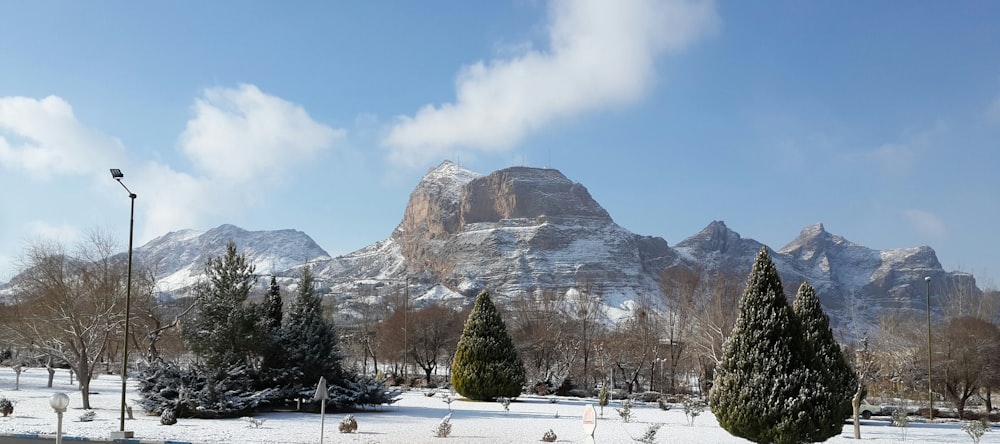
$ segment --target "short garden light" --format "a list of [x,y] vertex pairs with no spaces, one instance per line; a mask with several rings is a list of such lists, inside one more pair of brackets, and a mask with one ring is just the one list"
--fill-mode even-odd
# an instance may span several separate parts
[[62,422],[63,414],[66,410],[69,404],[69,397],[64,393],[54,393],[49,400],[50,405],[56,413],[58,418],[57,423],[57,433],[56,444],[61,444],[62,440]]

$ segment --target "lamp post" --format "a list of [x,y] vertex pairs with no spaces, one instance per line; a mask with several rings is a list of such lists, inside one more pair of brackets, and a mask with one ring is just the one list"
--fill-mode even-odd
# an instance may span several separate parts
[[50,406],[53,408],[57,415],[57,427],[56,444],[61,444],[62,440],[62,422],[63,414],[67,409],[69,402],[69,396],[60,392],[52,394],[49,400]]
[[928,275],[924,278],[926,286],[927,323],[927,331],[928,363],[928,383],[929,405],[929,421],[933,421],[934,414],[933,411],[933,393],[931,381],[932,356],[931,341],[931,317],[930,294],[929,287],[931,279]]
[[137,195],[129,190],[122,181],[124,176],[120,169],[110,169],[113,178],[128,192],[131,203],[128,254],[127,277],[124,332],[122,366],[121,376],[122,380],[120,410],[120,428],[118,432],[112,432],[111,436],[113,439],[128,438],[133,438],[133,432],[125,430],[126,400],[127,367],[128,357],[128,346],[130,311],[130,302],[132,278],[133,237],[134,229],[134,206]]

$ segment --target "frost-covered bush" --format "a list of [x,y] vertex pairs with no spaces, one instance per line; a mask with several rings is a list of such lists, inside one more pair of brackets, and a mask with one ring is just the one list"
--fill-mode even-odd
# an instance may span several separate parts
[[663,400],[662,398],[657,400],[658,408],[664,411],[670,410],[673,406],[664,399]]
[[257,418],[246,416],[240,419],[247,423],[248,428],[259,428],[265,421],[266,423],[266,418]]
[[906,431],[909,424],[909,418],[907,414],[906,409],[902,408],[893,409],[891,416],[891,423],[892,425],[900,428],[902,435],[902,440],[905,441],[906,439]]
[[338,428],[341,433],[353,433],[358,429],[358,424],[354,416],[355,415],[348,415],[339,422]]
[[89,422],[93,421],[96,417],[96,412],[92,410],[87,410],[86,412],[79,417],[79,421],[84,422]]
[[510,405],[511,403],[511,399],[507,397],[501,397],[497,399],[497,402],[501,404],[505,410],[505,414],[509,412]]
[[173,409],[167,408],[169,409],[164,409],[160,415],[160,423],[163,425],[173,425],[177,423],[177,417],[176,413]]
[[643,436],[635,440],[642,443],[647,444],[651,444],[655,442],[655,437],[662,424],[656,423],[658,424],[649,424]]
[[542,441],[547,442],[554,442],[557,440],[557,436],[552,429],[550,429],[544,433],[542,439]]
[[628,423],[632,421],[633,415],[631,409],[632,405],[632,401],[629,399],[625,399],[620,403],[621,407],[616,410],[623,422]]
[[0,398],[0,413],[4,418],[12,414],[14,410],[14,403],[6,398]]
[[989,422],[987,418],[982,418],[984,419],[969,421],[963,424],[962,428],[972,439],[974,444],[978,444],[982,436],[986,432],[991,430]]
[[467,320],[462,334],[458,342],[453,360],[451,381],[454,388],[461,395],[473,400],[491,400],[501,397],[517,397],[521,392],[526,380],[525,371],[521,358],[498,311],[492,302],[487,291],[483,291],[477,298],[474,306]]
[[688,419],[689,426],[693,426],[696,417],[703,413],[706,407],[706,404],[703,400],[691,397],[689,397],[684,399],[683,404],[684,413]]
[[451,432],[452,428],[452,424],[450,422],[452,416],[451,412],[442,419],[442,420],[437,426],[434,431],[436,437],[444,438],[449,436]]

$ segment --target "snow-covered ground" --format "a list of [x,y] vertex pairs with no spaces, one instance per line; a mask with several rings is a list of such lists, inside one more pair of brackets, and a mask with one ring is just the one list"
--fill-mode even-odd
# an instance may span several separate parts
[[[355,413],[359,426],[355,434],[341,434],[336,427],[345,414],[327,413],[325,420],[325,443],[508,443],[541,442],[542,435],[550,429],[558,436],[557,442],[583,442],[582,415],[586,404],[597,402],[573,398],[558,398],[556,403],[545,397],[526,396],[510,404],[509,413],[498,403],[455,400],[450,404],[453,414],[450,438],[435,438],[433,430],[450,409],[443,399],[449,392],[440,390],[430,397],[426,390],[414,390],[405,393],[397,403],[374,412]],[[91,400],[96,416],[92,422],[78,420],[84,413],[79,392],[70,384],[67,370],[58,371],[53,389],[45,387],[47,372],[43,369],[26,369],[20,377],[20,390],[15,390],[15,373],[4,366],[0,371],[0,396],[16,402],[13,416],[0,418],[0,442],[4,434],[27,433],[55,435],[57,417],[47,402],[52,393],[65,391],[70,397],[70,407],[64,416],[63,430],[66,436],[105,439],[119,428],[120,379],[104,374],[93,382]],[[136,439],[156,441],[180,441],[196,443],[317,443],[320,436],[320,416],[316,414],[284,413],[265,413],[254,417],[264,421],[258,428],[241,419],[210,420],[182,419],[174,426],[161,426],[158,417],[146,416],[136,410],[134,420],[126,421],[126,428],[135,432]],[[718,425],[711,413],[705,411],[690,427],[680,406],[664,412],[655,405],[638,405],[632,408],[635,418],[631,423],[623,423],[616,411],[616,402],[604,409],[595,433],[595,443],[629,443],[642,436],[650,423],[662,423],[655,442],[668,443],[745,443],[749,441],[732,437]],[[971,439],[956,422],[928,424],[913,422],[905,429],[889,426],[886,420],[871,419],[862,423],[862,440],[871,443],[904,442],[915,443],[970,443]],[[854,443],[851,426],[845,423],[844,434],[827,442]],[[987,432],[980,443],[1000,443],[1000,432]],[[129,403],[138,396],[130,383]]]

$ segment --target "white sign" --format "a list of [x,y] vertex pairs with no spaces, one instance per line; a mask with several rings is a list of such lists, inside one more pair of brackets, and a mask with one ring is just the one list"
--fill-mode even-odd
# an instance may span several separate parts
[[585,408],[583,415],[583,424],[584,432],[585,436],[592,437],[595,431],[596,427],[596,412],[592,404],[588,404]]

